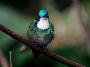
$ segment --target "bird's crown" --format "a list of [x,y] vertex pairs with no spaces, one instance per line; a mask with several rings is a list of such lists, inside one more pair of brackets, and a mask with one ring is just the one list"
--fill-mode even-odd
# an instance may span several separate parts
[[48,15],[48,11],[44,10],[46,9],[41,9],[39,12],[39,16],[42,17],[44,17]]

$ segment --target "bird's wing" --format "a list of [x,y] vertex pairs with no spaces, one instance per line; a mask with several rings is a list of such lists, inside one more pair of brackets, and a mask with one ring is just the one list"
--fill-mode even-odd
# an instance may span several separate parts
[[27,38],[28,40],[32,40],[34,38],[35,34],[34,29],[36,25],[37,21],[38,20],[35,20],[31,23],[30,23],[27,33]]
[[46,42],[47,40],[47,43],[50,43],[54,38],[54,28],[52,24],[53,23],[50,23],[50,27],[49,27],[47,35],[45,37]]
[[52,23],[50,23],[51,27],[51,33],[54,33],[54,25],[53,27]]

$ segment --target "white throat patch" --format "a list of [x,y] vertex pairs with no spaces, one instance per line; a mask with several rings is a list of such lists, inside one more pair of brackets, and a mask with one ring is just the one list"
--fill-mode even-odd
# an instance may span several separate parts
[[37,24],[37,27],[40,29],[44,30],[49,28],[49,23],[48,18],[40,18],[40,20]]

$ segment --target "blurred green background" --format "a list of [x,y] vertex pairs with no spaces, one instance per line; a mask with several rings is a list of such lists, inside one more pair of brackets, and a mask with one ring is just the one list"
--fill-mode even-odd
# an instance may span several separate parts
[[[80,19],[80,17],[78,14],[78,9],[77,11],[78,6],[75,5],[74,0],[0,0],[0,24],[2,24],[9,28],[11,30],[12,30],[22,36],[26,38],[26,32],[30,23],[31,22],[32,22],[37,15],[38,10],[42,8],[44,8],[48,10],[50,18],[50,22],[51,20],[54,26],[55,32],[55,37],[51,44],[49,44],[48,48],[54,52],[58,54],[74,61],[81,64],[86,65],[86,67],[90,67],[90,37],[89,32],[90,32],[89,28],[90,24],[89,22],[90,22],[89,16],[90,18],[90,0],[79,0],[81,8],[82,18],[84,19]],[[23,44],[19,42],[7,35],[1,31],[0,32],[0,50],[3,52],[4,56],[8,63],[9,65],[9,51],[12,51],[12,61],[13,67],[37,67],[35,66],[44,67],[68,67],[67,65],[63,64],[51,59],[46,56],[42,55],[40,55],[40,59],[38,61],[34,59],[33,58],[31,51],[32,50],[26,51],[28,52],[23,52],[23,53],[19,51],[20,48]],[[86,27],[81,23],[81,20],[83,20]]]

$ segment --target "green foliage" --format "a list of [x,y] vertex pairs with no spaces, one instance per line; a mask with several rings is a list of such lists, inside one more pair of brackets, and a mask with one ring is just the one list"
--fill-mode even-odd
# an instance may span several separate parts
[[83,5],[88,4],[90,4],[90,0],[80,0],[80,1]]

